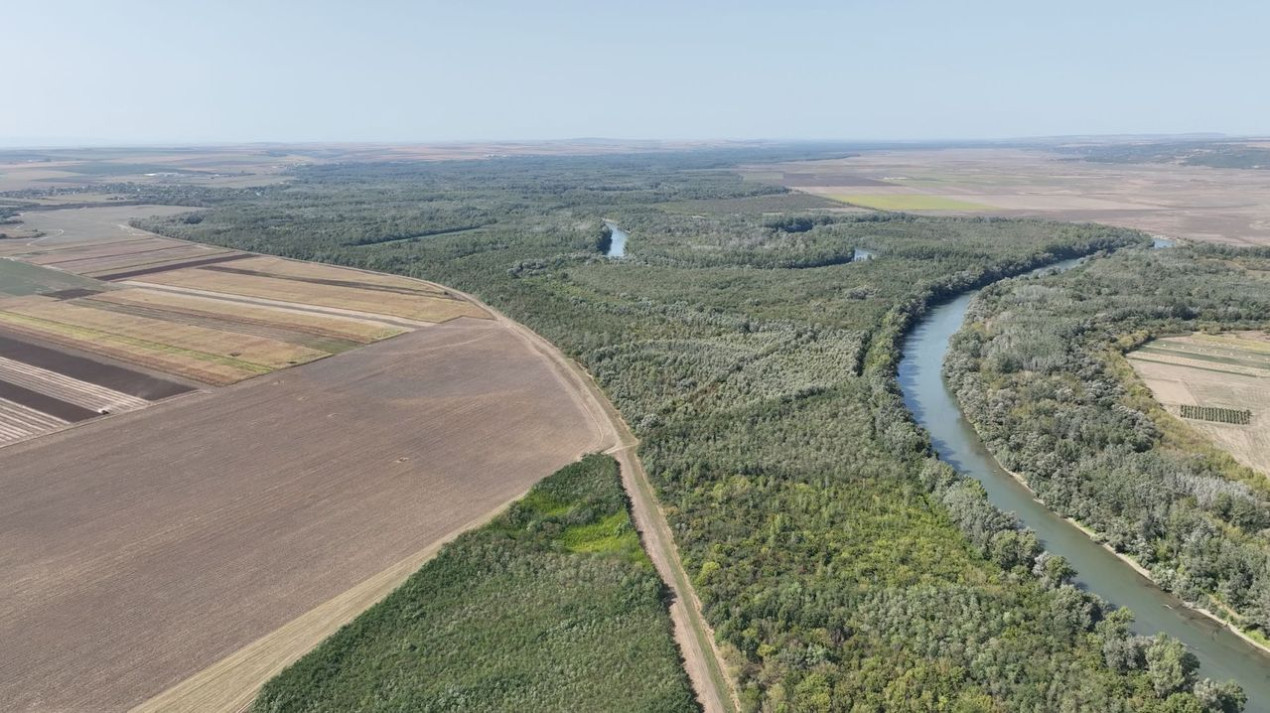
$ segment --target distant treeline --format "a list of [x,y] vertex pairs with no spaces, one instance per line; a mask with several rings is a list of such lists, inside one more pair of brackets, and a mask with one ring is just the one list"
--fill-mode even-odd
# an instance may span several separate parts
[[1270,147],[1250,145],[1245,141],[1233,140],[1196,140],[1140,143],[1099,144],[1057,149],[1062,152],[1077,154],[1086,161],[1106,163],[1173,163],[1185,165],[1240,169],[1270,169]]

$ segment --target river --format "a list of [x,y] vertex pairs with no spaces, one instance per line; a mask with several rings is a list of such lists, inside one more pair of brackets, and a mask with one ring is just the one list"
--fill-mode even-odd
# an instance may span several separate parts
[[615,224],[606,220],[605,224],[611,232],[611,240],[608,252],[605,254],[609,257],[625,257],[626,245],[628,234]]
[[[1162,631],[1184,642],[1201,661],[1200,675],[1218,680],[1235,679],[1248,695],[1247,712],[1270,713],[1270,657],[1213,620],[1185,607],[1181,601],[1165,592],[1070,523],[1047,509],[1032,496],[1031,492],[1000,467],[981,442],[974,428],[967,422],[941,373],[951,336],[961,327],[969,304],[977,291],[972,291],[931,309],[904,341],[898,377],[905,403],[920,425],[929,432],[937,456],[961,472],[982,482],[991,501],[1001,510],[1015,513],[1026,527],[1033,529],[1048,551],[1064,556],[1077,571],[1078,585],[1119,606],[1130,608],[1135,614],[1134,631],[1148,636]],[[1049,269],[1070,269],[1080,261],[1072,260],[1051,265]]]

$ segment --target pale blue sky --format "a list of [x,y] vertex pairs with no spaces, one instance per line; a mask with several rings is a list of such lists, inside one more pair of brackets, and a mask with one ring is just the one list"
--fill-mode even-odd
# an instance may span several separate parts
[[1264,0],[1041,2],[914,1],[622,2],[475,0],[447,2],[335,1],[11,0],[2,11],[0,143],[75,141],[143,142],[365,140],[378,141],[603,137],[636,138],[807,138],[888,139],[991,138],[1063,134],[1217,132],[1270,135],[1270,3]]

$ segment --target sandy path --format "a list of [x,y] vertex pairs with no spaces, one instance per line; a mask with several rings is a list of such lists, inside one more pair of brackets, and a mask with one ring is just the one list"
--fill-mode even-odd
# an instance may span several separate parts
[[701,613],[701,604],[679,558],[670,527],[661,508],[654,489],[636,453],[638,440],[599,386],[581,366],[567,357],[547,340],[472,296],[452,290],[486,309],[501,323],[505,324],[535,349],[555,363],[558,372],[571,386],[570,390],[594,420],[604,428],[613,444],[606,452],[619,461],[624,486],[631,501],[634,520],[646,550],[662,578],[675,594],[670,608],[675,636],[685,660],[685,667],[700,701],[707,713],[731,713],[740,710],[739,700],[733,689],[713,632]]

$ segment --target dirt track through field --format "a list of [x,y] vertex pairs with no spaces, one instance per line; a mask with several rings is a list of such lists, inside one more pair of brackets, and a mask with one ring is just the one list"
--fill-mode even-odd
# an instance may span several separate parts
[[[407,574],[421,552],[496,511],[546,475],[584,453],[612,446],[611,439],[550,360],[502,322],[462,319],[220,390],[198,394],[79,426],[0,450],[0,619],[0,700],[7,711],[123,711],[141,704],[373,580],[391,588],[387,571]],[[369,601],[359,601],[340,616],[311,615],[312,630],[281,635],[282,653],[294,658]],[[244,680],[230,676],[226,685],[242,697]],[[275,660],[257,675],[276,670]]]

